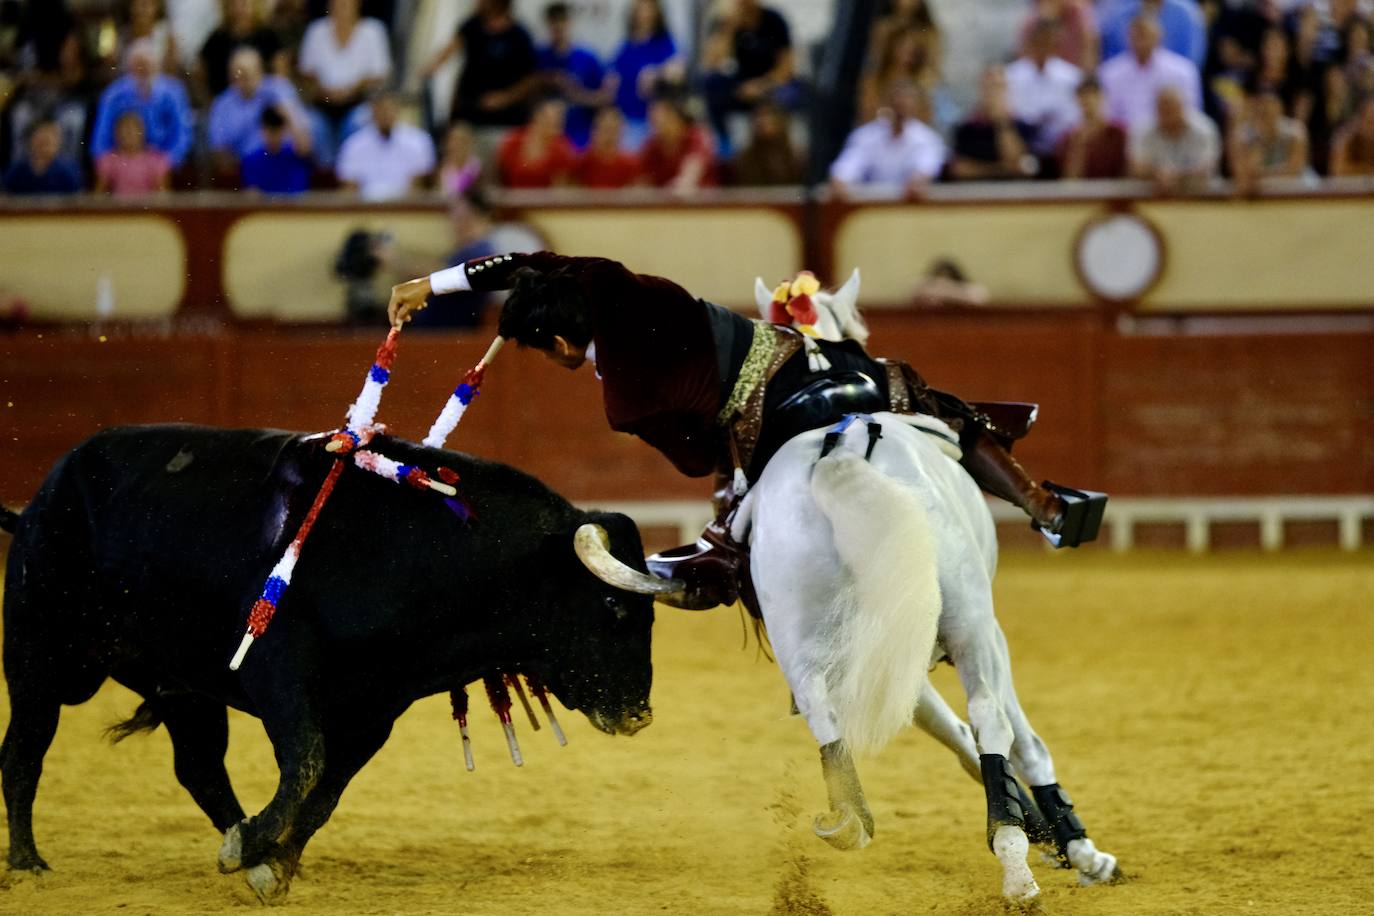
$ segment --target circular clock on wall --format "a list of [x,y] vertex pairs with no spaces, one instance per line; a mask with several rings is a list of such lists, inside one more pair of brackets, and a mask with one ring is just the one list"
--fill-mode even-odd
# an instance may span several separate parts
[[1100,215],[1090,220],[1078,234],[1074,248],[1074,262],[1079,281],[1095,296],[1114,303],[1130,303],[1141,299],[1161,278],[1165,262],[1164,240],[1155,226],[1138,214],[1131,212],[1115,212]]

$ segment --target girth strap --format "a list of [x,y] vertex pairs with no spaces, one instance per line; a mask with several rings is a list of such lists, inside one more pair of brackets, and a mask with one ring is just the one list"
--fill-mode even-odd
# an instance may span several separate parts
[[840,441],[844,433],[854,421],[860,420],[866,423],[868,431],[868,443],[864,456],[865,461],[870,460],[878,440],[882,438],[882,427],[871,415],[865,414],[852,413],[846,415],[826,432],[819,458],[824,458],[830,454]]

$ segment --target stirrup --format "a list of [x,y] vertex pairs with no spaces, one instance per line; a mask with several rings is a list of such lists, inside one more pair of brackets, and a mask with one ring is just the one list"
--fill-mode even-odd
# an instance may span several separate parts
[[1098,535],[1108,497],[1105,493],[1093,491],[1082,491],[1046,481],[1041,486],[1060,497],[1065,505],[1058,532],[1052,532],[1036,522],[1031,523],[1032,529],[1041,532],[1054,547],[1076,547],[1084,542],[1094,540]]
[[738,578],[741,550],[718,531],[708,528],[696,542],[646,557],[647,568],[655,576],[681,579],[688,585],[682,597],[664,599],[661,595],[659,601],[686,610],[708,610],[718,606],[730,606],[739,596]]

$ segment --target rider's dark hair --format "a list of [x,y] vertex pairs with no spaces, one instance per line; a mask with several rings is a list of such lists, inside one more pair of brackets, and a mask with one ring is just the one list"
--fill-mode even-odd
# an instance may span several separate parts
[[543,272],[524,267],[513,274],[513,283],[499,320],[498,334],[523,346],[546,350],[554,348],[554,336],[560,336],[576,347],[586,347],[592,339],[590,306],[576,277],[565,269]]

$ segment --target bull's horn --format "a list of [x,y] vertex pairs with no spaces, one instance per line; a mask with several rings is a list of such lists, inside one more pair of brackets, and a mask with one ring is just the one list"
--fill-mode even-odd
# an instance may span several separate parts
[[685,585],[681,580],[660,578],[634,569],[616,558],[609,551],[609,536],[602,526],[587,522],[577,529],[574,539],[575,552],[581,561],[597,578],[614,587],[641,594],[663,595],[684,591]]

